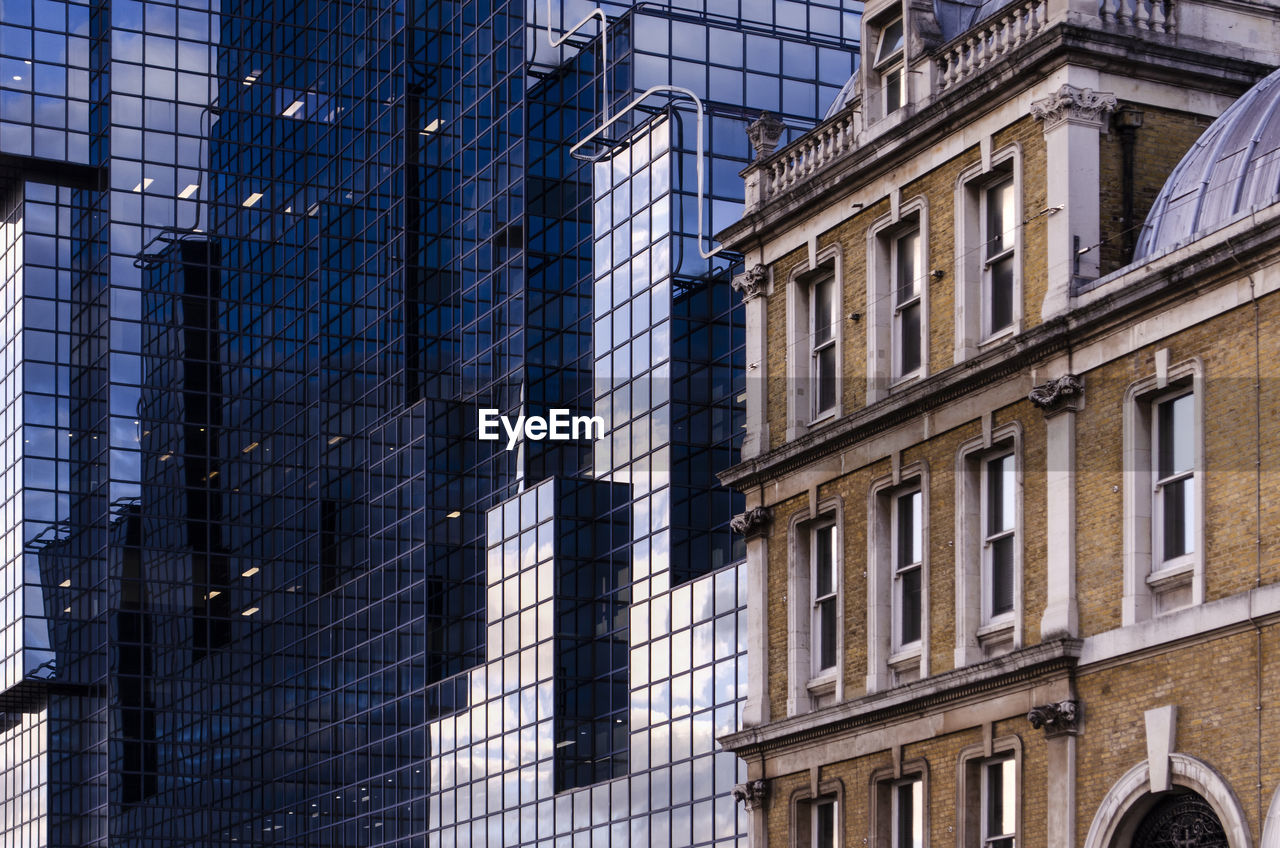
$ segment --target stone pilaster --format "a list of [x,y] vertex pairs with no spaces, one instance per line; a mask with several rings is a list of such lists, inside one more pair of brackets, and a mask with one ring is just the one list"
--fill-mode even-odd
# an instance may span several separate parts
[[1082,378],[1073,374],[1065,374],[1035,387],[1030,394],[1030,400],[1043,411],[1046,418],[1047,592],[1046,605],[1041,622],[1041,639],[1078,636],[1078,610],[1076,582],[1076,413],[1083,406],[1084,386]]
[[[1046,319],[1063,313],[1069,308],[1076,281],[1096,279],[1099,275],[1100,207],[1100,162],[1099,135],[1105,130],[1107,115],[1118,107],[1114,94],[1063,84],[1053,95],[1032,102],[1031,113],[1043,122],[1048,166],[1047,181],[1047,208],[1057,210],[1048,216],[1047,227],[1048,288],[1042,308],[1042,318]],[[1040,210],[1024,210],[1028,217]]]
[[745,341],[746,347],[746,427],[741,454],[743,460],[759,455],[768,449],[769,437],[767,423],[767,294],[769,275],[764,265],[756,264],[743,273],[734,277],[731,286],[742,294],[746,313]]
[[748,617],[747,656],[748,667],[747,696],[742,719],[743,727],[757,726],[769,721],[768,677],[769,673],[766,622],[768,602],[768,531],[772,521],[772,511],[763,506],[756,506],[733,518],[730,529],[746,537],[746,564],[748,593],[747,606]]
[[745,811],[749,814],[748,833],[750,848],[767,848],[768,844],[767,822],[765,815],[765,805],[768,795],[768,784],[766,780],[757,778],[735,786],[732,791],[735,801],[743,804]]

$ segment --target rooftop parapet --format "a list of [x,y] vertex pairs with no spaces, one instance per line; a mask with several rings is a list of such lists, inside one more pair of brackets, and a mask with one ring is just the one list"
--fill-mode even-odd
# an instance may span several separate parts
[[[862,61],[842,108],[798,140],[774,152],[763,153],[742,173],[746,180],[745,217],[800,187],[858,161],[877,157],[885,146],[877,143],[917,115],[936,114],[942,121],[952,116],[952,106],[980,89],[1008,82],[1007,75],[996,71],[1017,55],[1023,72],[1035,66],[1026,60],[1065,41],[1072,47],[1133,59],[1135,39],[1150,46],[1148,64],[1174,81],[1183,69],[1238,61],[1273,66],[1280,62],[1280,19],[1271,3],[1225,5],[1217,0],[1022,0],[999,6],[996,11],[951,39],[936,46],[937,20],[908,3],[906,26],[919,28],[922,37],[906,38],[906,103],[886,113],[873,73],[862,74],[863,69],[874,66],[877,34],[874,20],[894,11],[868,9]],[[1240,32],[1257,32],[1258,38],[1241,44]],[[1232,97],[1253,80],[1242,75]],[[1227,71],[1219,75],[1232,81],[1237,74]],[[724,233],[732,240],[737,226]]]

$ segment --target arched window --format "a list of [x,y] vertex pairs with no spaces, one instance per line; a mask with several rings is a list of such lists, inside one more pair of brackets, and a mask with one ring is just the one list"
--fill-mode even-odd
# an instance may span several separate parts
[[1188,791],[1172,792],[1160,799],[1148,810],[1137,825],[1131,844],[1132,848],[1228,848],[1229,844],[1223,827],[1210,804],[1197,793]]

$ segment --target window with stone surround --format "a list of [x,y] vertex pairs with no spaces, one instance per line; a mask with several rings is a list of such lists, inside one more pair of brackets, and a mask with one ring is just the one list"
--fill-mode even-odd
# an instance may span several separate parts
[[1022,645],[1022,502],[1021,427],[1014,422],[961,445],[957,462],[957,568],[956,663],[963,666],[1010,650]]
[[1203,600],[1203,442],[1201,368],[1197,359],[1169,367],[1165,350],[1156,352],[1157,374],[1132,385],[1126,394],[1124,450],[1125,484],[1125,580],[1123,610],[1124,624],[1135,623]]
[[903,203],[897,211],[876,222],[869,231],[868,344],[869,401],[879,400],[894,386],[924,375],[927,370],[928,326],[928,275],[924,265],[927,252],[927,204],[922,196]]
[[899,469],[897,483],[891,475],[872,483],[869,508],[868,575],[868,691],[875,691],[918,679],[925,674],[924,647],[927,643],[927,508],[928,472],[925,464],[917,462]]
[[843,568],[841,510],[837,499],[820,503],[817,517],[799,516],[793,521],[790,534],[790,563],[788,584],[789,680],[788,714],[802,713],[834,703],[840,695],[843,648]]
[[960,805],[958,819],[962,838],[959,843],[965,848],[1018,848],[1020,841],[1021,812],[1020,799],[1021,742],[1015,737],[1004,737],[992,741],[989,752],[982,746],[972,746],[961,751],[958,777]]
[[809,787],[794,793],[791,801],[790,832],[790,848],[843,848],[842,829],[843,788],[838,781],[825,781],[820,784],[816,796]]
[[871,795],[868,845],[872,848],[923,848],[928,842],[928,770],[925,760],[903,761],[896,777],[893,769],[883,769],[873,773],[871,779]]
[[842,281],[838,247],[833,247],[820,252],[815,268],[795,271],[788,286],[788,341],[787,372],[788,438],[795,438],[814,426],[838,418],[841,410]]
[[959,181],[956,200],[957,232],[956,329],[956,361],[961,361],[973,355],[984,345],[1020,331],[1023,318],[1021,267],[1022,235],[1021,172],[1019,150],[1016,145],[991,154],[989,165],[977,165],[963,172]]
[[871,68],[868,81],[878,95],[875,99],[879,106],[879,113],[876,117],[888,116],[905,106],[908,101],[908,79],[905,62],[906,35],[902,8],[896,4],[873,17],[868,28],[868,35],[873,45]]

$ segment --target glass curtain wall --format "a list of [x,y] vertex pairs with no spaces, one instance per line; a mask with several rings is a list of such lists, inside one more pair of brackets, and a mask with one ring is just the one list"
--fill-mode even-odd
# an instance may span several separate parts
[[[698,246],[739,214],[747,124],[768,108],[799,132],[816,122],[850,74],[860,7],[820,2],[609,6],[607,105],[596,25],[555,51],[546,46],[546,5],[500,0],[172,0],[38,0],[0,5],[0,281],[4,286],[5,561],[0,576],[6,714],[21,719],[0,729],[9,776],[22,776],[28,797],[11,799],[6,838],[57,844],[519,845],[738,844],[744,825],[728,794],[742,773],[713,738],[736,727],[744,690],[742,552],[726,527],[740,503],[713,480],[732,460],[742,422],[742,311],[727,282],[736,257],[701,258]],[[486,407],[513,417],[561,408],[607,421],[600,442],[479,442],[476,421]],[[578,159],[569,149],[650,85],[686,86],[704,99],[703,225],[698,224],[698,119],[690,101],[653,96]],[[592,7],[552,2],[557,34]]]

